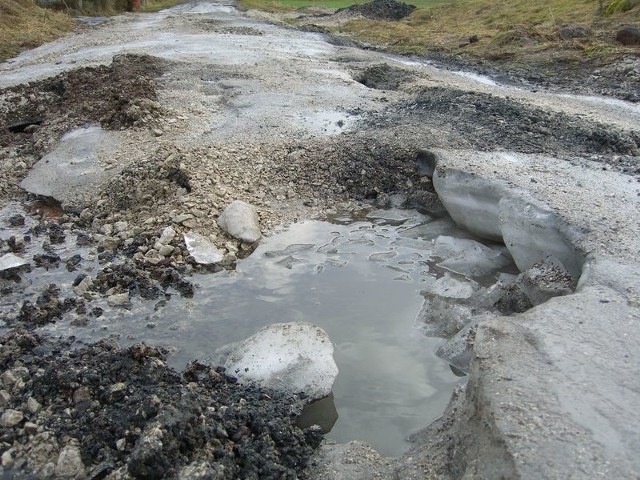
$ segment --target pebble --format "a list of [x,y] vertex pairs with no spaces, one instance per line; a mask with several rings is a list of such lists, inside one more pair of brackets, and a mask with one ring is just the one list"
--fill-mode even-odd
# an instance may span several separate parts
[[130,306],[130,299],[129,294],[127,291],[126,293],[114,294],[108,297],[107,300],[108,305],[114,307],[125,307]]
[[167,226],[162,232],[159,238],[159,243],[163,245],[167,245],[172,242],[176,235],[176,232],[174,228],[170,226]]
[[55,474],[57,478],[81,478],[85,476],[85,468],[81,458],[80,448],[76,446],[66,446],[59,454],[57,463],[55,469]]
[[9,393],[5,390],[0,390],[0,408],[6,408],[9,404],[10,399],[11,397]]
[[17,410],[7,409],[0,418],[0,426],[9,428],[15,426],[21,422],[24,417],[23,413]]
[[34,414],[38,412],[41,408],[41,404],[35,399],[33,397],[29,397],[27,401],[27,408],[30,412]]

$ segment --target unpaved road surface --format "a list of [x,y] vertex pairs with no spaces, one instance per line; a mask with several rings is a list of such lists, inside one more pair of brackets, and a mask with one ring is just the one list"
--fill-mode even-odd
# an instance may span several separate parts
[[[98,272],[90,285],[77,278],[77,297],[65,298],[53,284],[25,303],[19,277],[3,274],[3,295],[18,303],[4,306],[1,368],[12,375],[3,376],[2,466],[17,476],[80,478],[293,478],[306,475],[319,478],[493,478],[635,478],[638,474],[636,424],[638,382],[625,375],[637,357],[630,347],[638,342],[638,300],[633,271],[637,261],[640,135],[640,107],[629,102],[508,87],[473,74],[440,70],[430,65],[346,46],[319,33],[300,32],[216,2],[191,2],[157,14],[121,15],[0,64],[0,202],[43,216],[36,233],[52,245],[72,236],[95,249]],[[289,417],[300,407],[300,399],[275,397],[273,392],[242,391],[221,373],[193,364],[182,377],[168,370],[162,351],[143,347],[122,350],[108,342],[70,352],[72,341],[52,340],[29,331],[71,312],[80,324],[102,314],[91,307],[91,295],[114,299],[124,293],[160,300],[170,287],[186,297],[194,293],[188,275],[207,269],[193,262],[179,234],[162,245],[157,238],[166,227],[204,234],[222,250],[225,259],[217,268],[229,268],[254,249],[221,231],[215,220],[227,204],[239,198],[256,206],[263,232],[270,233],[292,222],[370,206],[390,206],[392,194],[403,194],[404,206],[431,211],[443,209],[423,161],[432,148],[463,154],[444,155],[438,167],[452,178],[467,168],[471,176],[460,191],[477,179],[499,179],[503,188],[517,188],[551,207],[547,215],[563,218],[576,255],[593,273],[577,287],[594,313],[629,323],[605,329],[613,337],[600,338],[597,325],[564,345],[552,320],[565,321],[562,334],[570,337],[582,320],[571,300],[552,304],[546,322],[537,322],[535,310],[512,323],[494,323],[478,332],[478,355],[466,392],[456,396],[446,416],[417,439],[416,450],[397,460],[383,459],[363,445],[325,447],[308,463],[318,440],[318,432],[294,428]],[[38,269],[62,260],[72,267],[80,260],[57,258],[50,253],[39,256]],[[2,240],[2,252],[20,253],[26,246],[17,238]],[[58,199],[63,208],[35,202],[23,189]],[[17,229],[25,219],[15,215],[2,220]],[[115,269],[107,263],[119,254],[127,259]],[[57,376],[46,366],[62,356]],[[79,443],[80,437],[92,434],[92,447]],[[591,380],[608,388],[589,389]],[[52,399],[47,409],[40,410],[44,398]],[[255,424],[260,415],[274,420]],[[586,398],[572,405],[572,395]],[[589,358],[600,359],[593,370]]]

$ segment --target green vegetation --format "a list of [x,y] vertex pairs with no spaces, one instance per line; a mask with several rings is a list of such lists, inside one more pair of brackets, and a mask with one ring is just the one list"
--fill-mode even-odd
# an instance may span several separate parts
[[73,21],[66,14],[37,7],[31,0],[0,0],[0,62],[18,54],[22,50],[34,47],[63,35],[73,27]]
[[[27,49],[36,47],[46,42],[51,41],[66,34],[74,27],[74,22],[68,13],[80,13],[84,15],[110,15],[122,12],[127,9],[129,0],[62,0],[52,8],[43,8],[36,5],[33,0],[0,0],[0,61],[4,61]],[[142,3],[141,12],[151,12],[170,7],[182,2],[184,0],[148,0]]]
[[[624,47],[614,41],[615,31],[623,25],[640,26],[640,0],[510,0],[502,3],[491,0],[404,0],[419,7],[410,16],[399,21],[374,20],[362,18],[328,25],[331,31],[365,42],[381,46],[393,52],[419,54],[431,51],[464,56],[494,59],[550,62],[579,62],[583,60],[605,60],[625,54],[638,53],[636,47]],[[273,12],[287,12],[307,6],[330,8],[342,8],[350,4],[366,2],[359,0],[238,0],[246,8],[258,8]],[[579,24],[575,34],[565,32],[562,37],[558,34],[564,27],[573,28]],[[287,21],[294,24],[299,21],[288,16]],[[309,18],[302,17],[302,21],[309,22]]]

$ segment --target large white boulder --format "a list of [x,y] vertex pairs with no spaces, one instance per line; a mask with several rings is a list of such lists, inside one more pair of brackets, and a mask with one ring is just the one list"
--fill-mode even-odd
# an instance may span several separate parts
[[254,207],[246,202],[236,200],[227,206],[217,220],[218,225],[229,234],[242,241],[248,243],[254,243],[262,237],[259,225],[258,215]]
[[333,357],[334,347],[325,331],[313,324],[302,322],[272,324],[262,329],[246,340],[225,346],[215,351],[210,359],[211,363],[225,367],[227,373],[236,377],[240,383],[252,382],[290,394],[305,392],[307,402],[328,396],[339,371]]

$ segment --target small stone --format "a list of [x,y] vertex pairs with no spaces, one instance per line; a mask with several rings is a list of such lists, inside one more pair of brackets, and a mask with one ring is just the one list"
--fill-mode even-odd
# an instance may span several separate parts
[[1,463],[3,467],[12,467],[14,463],[14,458],[13,456],[14,450],[12,449],[11,449],[4,451],[1,457]]
[[217,247],[204,236],[193,232],[184,233],[184,238],[185,244],[189,253],[197,263],[204,264],[215,264],[221,262],[224,257]]
[[21,422],[24,417],[23,413],[17,410],[7,409],[0,418],[0,426],[9,428],[15,426]]
[[159,137],[163,135],[163,131],[159,129],[153,129],[153,132],[154,136]]
[[77,389],[76,389],[73,394],[73,400],[75,404],[86,402],[91,400],[91,393],[88,387],[81,387]]
[[125,396],[127,392],[127,384],[120,382],[113,385],[110,389],[109,394],[109,398],[111,402],[116,402],[122,400]]
[[0,271],[3,271],[23,267],[21,266],[29,265],[30,262],[12,253],[8,253],[0,257]]
[[25,217],[22,215],[18,214],[10,216],[9,219],[9,225],[13,227],[22,226],[24,226],[25,222]]
[[17,379],[14,374],[10,371],[6,371],[1,375],[2,382],[5,387],[9,387],[13,385],[17,380]]
[[118,294],[114,294],[108,297],[107,300],[108,305],[112,307],[128,307],[131,305],[130,301],[129,292]]
[[128,223],[125,221],[118,221],[113,225],[114,231],[116,234],[124,232],[128,227]]
[[76,294],[80,295],[84,295],[93,284],[93,281],[91,277],[87,276],[85,276],[73,289]]
[[243,201],[236,200],[229,204],[218,218],[217,222],[220,227],[236,238],[244,242],[251,243],[258,241],[262,237],[257,212],[253,206]]
[[172,254],[175,248],[169,245],[162,245],[159,249],[158,251],[159,255],[166,258]]
[[81,478],[85,476],[85,467],[82,461],[79,447],[75,446],[66,446],[59,454],[57,463],[55,469],[55,475],[59,478]]
[[626,26],[619,30],[618,30],[615,37],[617,41],[623,45],[628,46],[633,46],[640,45],[640,30],[632,26]]
[[174,217],[173,217],[172,221],[177,224],[181,224],[186,221],[194,218],[193,215],[189,214],[181,214]]
[[11,397],[9,393],[5,390],[0,390],[0,408],[6,408],[9,404],[10,399]]
[[174,228],[170,226],[167,226],[162,232],[159,238],[159,243],[163,245],[167,245],[171,243],[175,237],[176,236],[176,232]]
[[41,409],[41,405],[37,400],[32,397],[29,397],[27,401],[27,408],[30,412],[35,414],[36,413]]
[[122,438],[116,441],[116,447],[118,451],[124,451],[126,447],[126,439],[124,438]]
[[38,425],[34,423],[30,422],[26,422],[24,426],[24,430],[29,434],[33,434],[37,433],[38,429]]

